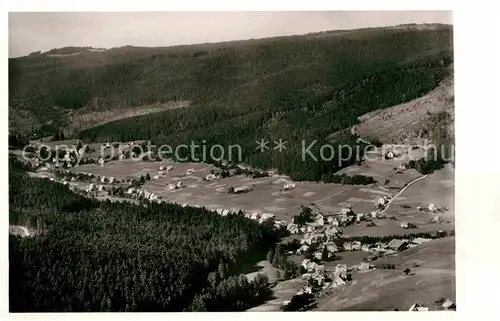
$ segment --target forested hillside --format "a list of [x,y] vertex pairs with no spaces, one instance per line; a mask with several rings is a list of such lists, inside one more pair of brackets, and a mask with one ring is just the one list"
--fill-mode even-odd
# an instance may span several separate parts
[[[303,139],[307,146],[314,140],[320,141],[311,151],[318,156],[320,144],[331,134],[358,123],[357,117],[367,112],[401,103],[423,95],[437,86],[453,59],[452,27],[443,25],[436,25],[420,30],[412,28],[380,28],[226,43],[163,48],[143,48],[127,47],[101,52],[85,52],[65,57],[41,55],[9,60],[10,108],[26,110],[43,121],[52,120],[45,130],[64,125],[64,113],[73,110],[114,109],[173,101],[191,101],[190,107],[177,109],[113,122],[80,132],[79,137],[87,141],[122,141],[136,139],[150,139],[156,144],[166,143],[173,145],[205,140],[208,146],[238,144],[242,146],[244,162],[263,169],[273,168],[290,175],[295,179],[318,180],[325,174],[330,174],[354,161],[350,159],[340,165],[335,158],[331,162],[302,161],[300,152]],[[287,150],[281,153],[274,151],[261,154],[255,150],[255,141],[262,138],[273,141],[281,138],[287,141]],[[341,143],[353,144],[354,137],[346,137]]]
[[256,251],[266,251],[277,242],[277,236],[270,225],[260,224],[237,215],[222,217],[206,210],[167,204],[157,204],[142,206],[130,204],[93,201],[77,195],[61,184],[28,177],[17,168],[10,168],[10,223],[25,226],[37,231],[36,237],[22,237],[11,236],[9,240],[9,294],[10,310],[27,312],[42,311],[215,311],[244,310],[260,302],[268,295],[269,286],[265,277],[259,277],[249,283],[244,275],[239,275],[237,263]]

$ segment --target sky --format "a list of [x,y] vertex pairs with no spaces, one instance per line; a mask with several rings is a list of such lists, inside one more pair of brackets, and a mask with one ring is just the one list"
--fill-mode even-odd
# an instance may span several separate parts
[[345,29],[386,26],[410,23],[439,23],[452,24],[452,13],[448,11],[295,11],[288,12],[280,11],[243,12],[238,12],[59,12],[55,13],[45,12],[27,12],[9,13],[9,57],[23,56],[38,50],[44,51],[67,46],[87,46],[108,48],[128,45],[141,46],[165,46],[224,41],[291,35],[328,30]]

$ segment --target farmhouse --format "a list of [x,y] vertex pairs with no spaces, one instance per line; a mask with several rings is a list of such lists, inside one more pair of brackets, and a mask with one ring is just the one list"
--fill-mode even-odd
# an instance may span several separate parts
[[371,250],[373,246],[372,244],[363,244],[361,248],[362,251],[365,252],[371,252]]
[[416,228],[417,226],[413,223],[405,222],[403,222],[400,224],[401,228],[407,229]]
[[303,245],[297,250],[297,254],[299,255],[307,252],[310,247],[311,246],[309,246],[305,244]]
[[315,225],[318,226],[323,226],[325,223],[324,216],[322,214],[318,214],[317,216],[316,214],[315,221]]
[[287,191],[291,190],[296,188],[296,184],[294,183],[288,183],[284,184],[284,190]]
[[237,193],[243,193],[250,192],[253,188],[253,186],[251,185],[245,185],[238,187],[234,189],[234,192]]
[[361,262],[358,266],[358,268],[360,271],[367,270],[371,269],[372,267],[369,263],[365,262]]
[[316,285],[322,286],[326,278],[325,272],[323,271],[317,271],[311,275],[311,279],[313,280],[318,284]]
[[349,241],[343,243],[343,249],[346,251],[351,251],[352,249],[352,242],[347,242]]
[[309,259],[304,259],[301,264],[307,272],[308,271],[315,270],[317,266],[317,264]]
[[262,223],[267,220],[272,219],[276,216],[275,215],[270,213],[265,213],[261,214],[259,222]]
[[350,205],[348,208],[344,208],[340,210],[340,215],[347,216],[354,216],[355,214],[352,209]]
[[186,171],[186,175],[190,175],[194,173],[194,169],[189,169]]
[[435,216],[431,219],[431,223],[442,223],[442,221],[441,217],[436,215],[437,216]]
[[442,307],[445,309],[451,310],[455,310],[456,308],[456,304],[452,301],[448,299],[442,304]]
[[332,285],[336,287],[340,286],[345,285],[346,282],[339,276],[335,276],[333,280],[333,281]]
[[437,212],[438,210],[438,208],[434,205],[436,204],[429,204],[428,209],[429,211],[433,212]]
[[207,174],[205,178],[207,181],[211,181],[216,179],[216,175],[214,174]]
[[322,252],[320,251],[316,251],[315,253],[314,251],[314,255],[313,253],[315,259],[320,260],[323,258]]
[[330,243],[326,243],[325,246],[328,252],[331,253],[335,253],[339,251],[339,250],[335,243],[331,242]]
[[176,185],[172,184],[169,184],[165,187],[169,190],[175,190],[176,189]]
[[379,219],[383,218],[383,214],[377,211],[374,211],[370,212],[370,215],[372,218]]
[[358,222],[362,221],[366,219],[365,216],[366,215],[362,213],[358,213],[356,216],[356,221]]
[[283,220],[277,220],[274,222],[274,226],[278,229],[280,229],[285,226],[286,226],[287,222]]
[[380,197],[376,200],[376,204],[374,204],[378,207],[385,207],[388,202],[388,198],[383,196],[381,197]]
[[101,156],[98,161],[98,163],[102,166],[104,166],[105,161]]
[[303,237],[300,241],[300,244],[309,245],[309,246],[313,244],[312,239],[310,235],[305,235],[304,238]]
[[328,216],[327,218],[327,222],[328,224],[332,224],[334,220],[335,220],[337,219],[333,216]]
[[335,227],[328,227],[325,231],[325,233],[328,238],[332,237],[337,237],[341,235],[342,233],[343,232]]
[[259,220],[260,216],[260,213],[256,212],[252,213],[250,218],[253,220]]
[[419,303],[414,303],[410,308],[408,311],[413,311],[411,312],[420,311],[429,311],[429,308],[427,307],[423,307],[418,304]]
[[160,178],[159,175],[154,175],[153,178],[154,180],[158,180]]
[[356,251],[361,249],[361,242],[359,241],[353,241],[352,244],[352,250]]
[[289,225],[288,223],[287,230],[292,234],[297,234],[299,233],[299,229],[297,224],[290,223]]
[[405,240],[394,239],[390,241],[387,247],[394,250],[401,251],[407,249],[408,245],[408,242],[404,241]]

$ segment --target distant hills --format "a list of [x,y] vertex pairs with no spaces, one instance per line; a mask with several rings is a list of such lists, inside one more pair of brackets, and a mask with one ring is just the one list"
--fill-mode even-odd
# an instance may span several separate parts
[[[333,170],[331,164],[303,164],[295,160],[302,139],[317,139],[325,141],[329,135],[359,123],[358,117],[368,112],[400,104],[421,96],[433,90],[446,75],[446,67],[453,62],[453,28],[448,25],[427,24],[314,33],[306,35],[226,42],[222,43],[150,48],[130,46],[105,50],[86,47],[66,47],[41,54],[9,59],[9,119],[11,128],[29,134],[48,135],[63,128],[88,141],[150,139],[156,142],[185,143],[190,140],[205,140],[210,144],[243,144],[245,162],[264,168],[277,168],[288,173],[297,173],[296,178],[320,179],[323,174]],[[80,116],[107,110],[142,116],[119,120],[81,131],[69,121]],[[255,154],[254,141],[262,137],[272,139],[288,139],[290,148],[284,153]],[[159,110],[155,106],[187,101],[190,107],[170,109],[147,115],[136,110],[144,108]],[[95,122],[102,124],[106,120],[100,119]]]

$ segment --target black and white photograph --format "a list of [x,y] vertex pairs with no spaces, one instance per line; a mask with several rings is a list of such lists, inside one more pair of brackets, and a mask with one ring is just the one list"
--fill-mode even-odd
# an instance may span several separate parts
[[8,312],[156,312],[457,311],[455,229],[455,130],[454,14],[451,10],[331,11],[266,11],[8,12],[8,221]]

